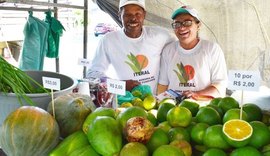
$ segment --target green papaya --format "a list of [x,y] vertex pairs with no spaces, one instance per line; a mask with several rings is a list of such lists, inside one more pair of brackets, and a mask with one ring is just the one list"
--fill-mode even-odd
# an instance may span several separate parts
[[122,146],[122,133],[119,127],[118,123],[114,118],[107,116],[97,116],[96,118],[89,127],[87,134],[88,139],[91,145],[94,149],[95,151],[104,156],[117,156],[121,150]]
[[90,145],[90,144],[86,135],[82,130],[80,130],[73,133],[67,137],[50,152],[49,156],[67,156],[77,149],[79,149],[85,146]]
[[71,156],[100,156],[92,147],[90,144],[81,148],[79,148],[74,151],[70,154],[68,155]]
[[109,116],[114,118],[116,114],[115,113],[114,109],[112,108],[103,107],[99,107],[92,112],[92,113],[87,116],[85,121],[84,121],[82,129],[84,133],[87,133],[88,129],[90,125],[94,120],[97,116]]

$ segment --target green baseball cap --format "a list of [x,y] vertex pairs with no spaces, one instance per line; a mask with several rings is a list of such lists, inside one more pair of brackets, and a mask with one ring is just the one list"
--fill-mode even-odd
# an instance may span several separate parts
[[173,19],[177,18],[175,17],[181,14],[185,14],[183,13],[189,14],[194,17],[198,19],[199,21],[199,18],[197,10],[196,10],[189,6],[183,6],[174,11],[171,17]]

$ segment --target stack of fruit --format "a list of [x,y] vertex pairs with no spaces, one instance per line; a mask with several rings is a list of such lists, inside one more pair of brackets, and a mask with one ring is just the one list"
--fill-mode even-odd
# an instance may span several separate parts
[[[268,156],[270,152],[270,115],[262,111],[257,105],[250,103],[244,104],[241,108],[237,101],[231,97],[215,98],[209,102],[207,106],[200,106],[197,102],[186,99],[179,103],[172,99],[167,99],[157,102],[153,95],[141,95],[127,103],[122,103],[119,109],[100,107],[88,113],[78,130],[67,135],[63,139],[58,145],[53,148],[47,144],[42,145],[44,151],[44,146],[50,148],[49,156],[82,156],[86,155],[97,156],[163,156],[167,155],[172,156],[189,156],[193,155],[212,156],[223,156],[227,155],[236,156]],[[0,146],[5,147],[3,137],[15,132],[12,126],[8,127],[3,125],[0,135]],[[55,137],[59,137],[57,131],[54,131]],[[17,151],[19,154],[25,151]],[[39,147],[35,146],[36,152]],[[133,95],[139,95],[138,92]],[[14,143],[13,146],[18,146]],[[3,148],[4,152],[7,149]],[[55,116],[60,115],[56,113]],[[31,134],[30,130],[27,131]]]

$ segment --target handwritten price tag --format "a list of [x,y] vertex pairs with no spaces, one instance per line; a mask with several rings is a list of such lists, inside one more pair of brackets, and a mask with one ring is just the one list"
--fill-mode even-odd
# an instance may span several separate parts
[[126,87],[126,82],[124,81],[115,80],[111,79],[107,79],[107,86],[108,92],[119,95],[125,95]]
[[85,59],[83,58],[79,58],[78,60],[78,64],[83,66],[87,66],[86,67],[91,65],[92,60]]
[[234,90],[242,90],[253,91],[257,91],[259,90],[260,82],[260,75],[258,71],[242,71],[232,70],[230,71],[229,72],[229,79],[228,88]]
[[60,79],[56,78],[46,77],[42,77],[43,84],[44,88],[55,90],[60,90]]

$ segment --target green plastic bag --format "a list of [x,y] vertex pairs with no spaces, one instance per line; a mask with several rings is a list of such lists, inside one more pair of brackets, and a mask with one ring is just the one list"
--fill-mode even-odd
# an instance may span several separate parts
[[134,98],[134,97],[130,91],[126,91],[126,93],[123,97],[123,95],[117,95],[118,105],[120,105],[125,102],[131,102]]
[[51,16],[51,11],[45,12],[46,15],[45,22],[48,23],[50,28],[48,36],[48,50],[46,54],[47,57],[52,58],[58,58],[59,56],[59,51],[60,37],[63,33],[63,30],[65,30],[62,24],[58,20]]
[[29,11],[29,14],[27,22],[24,27],[24,28],[23,32],[25,37],[24,40],[21,54],[19,62],[19,68],[23,70],[43,70],[44,58],[47,52],[47,42],[46,42],[48,37],[49,25],[43,21],[35,17],[33,17],[33,12]]
[[132,93],[136,91],[139,91],[140,92],[142,97],[139,98],[141,98],[145,97],[147,95],[153,95],[151,88],[149,85],[139,85],[135,87],[131,90],[131,94]]

